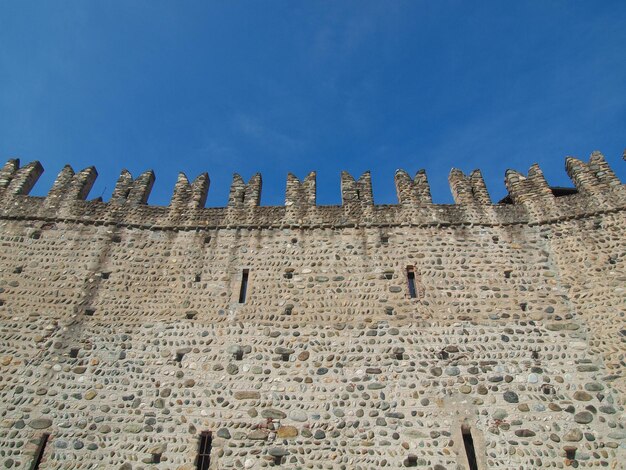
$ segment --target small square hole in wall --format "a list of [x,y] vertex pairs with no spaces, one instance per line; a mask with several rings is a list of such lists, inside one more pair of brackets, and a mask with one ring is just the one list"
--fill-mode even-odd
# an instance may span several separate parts
[[95,309],[91,308],[86,308],[84,311],[84,315],[89,316],[93,316],[95,313]]
[[186,318],[191,320],[196,319],[197,315],[197,312],[191,311],[187,312],[185,313]]
[[21,274],[23,271],[23,267],[21,266],[19,266],[15,268],[14,271],[15,274]]
[[520,304],[520,309],[525,312],[527,311],[527,303],[520,303],[519,306]]
[[381,235],[380,240],[382,245],[388,245],[389,241],[389,236],[387,235]]
[[506,279],[510,279],[511,277],[512,270],[505,270],[504,273],[504,275]]
[[244,354],[243,350],[239,349],[241,350],[236,351],[233,355],[234,359],[238,361],[239,361],[243,359],[243,354]]
[[290,360],[290,354],[286,353],[281,355],[282,361],[287,362]]
[[194,282],[198,283],[199,282],[201,281],[201,274],[196,274],[194,278]]
[[69,357],[72,358],[77,358],[79,352],[79,348],[73,348],[70,350]]
[[102,272],[101,275],[101,279],[109,279],[110,275],[110,272]]
[[183,353],[176,353],[176,356],[175,361],[179,363],[182,363],[182,361],[184,358],[185,354]]
[[0,306],[3,306],[5,304],[5,300],[4,299],[0,299]]
[[204,244],[209,244],[211,242],[212,238],[211,236],[205,236],[204,239]]
[[576,454],[577,450],[575,447],[569,446],[565,446],[564,449],[566,454],[566,458],[569,460],[575,460],[576,458]]
[[383,278],[387,280],[392,280],[393,278],[393,271],[387,271],[383,273]]
[[284,307],[286,308],[285,309],[283,313],[285,315],[292,315],[293,310],[294,306],[292,305],[288,305]]
[[284,274],[284,278],[288,279],[292,279],[293,277],[293,271],[286,271]]
[[41,232],[37,231],[31,234],[30,238],[33,239],[37,240],[41,238]]
[[120,243],[121,241],[121,237],[119,235],[115,235],[111,237],[111,242],[116,243]]
[[150,463],[157,464],[161,462],[162,454],[163,453],[152,453],[152,462]]

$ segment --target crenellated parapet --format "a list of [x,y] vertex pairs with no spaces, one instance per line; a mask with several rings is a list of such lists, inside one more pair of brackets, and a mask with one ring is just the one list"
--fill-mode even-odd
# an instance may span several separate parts
[[574,188],[554,188],[549,185],[538,165],[533,165],[526,174],[511,170],[506,171],[505,182],[509,195],[498,204],[492,203],[481,172],[476,169],[468,175],[457,169],[450,170],[449,181],[455,204],[433,204],[428,179],[424,170],[418,171],[413,178],[403,170],[397,170],[394,176],[398,205],[375,205],[370,172],[365,172],[357,180],[346,171],[341,174],[341,206],[318,206],[316,202],[316,173],[311,171],[302,181],[291,173],[287,175],[284,206],[260,206],[262,179],[260,174],[252,175],[247,184],[239,174],[233,175],[227,206],[222,208],[204,208],[211,180],[207,173],[200,174],[191,183],[185,174],[179,173],[170,204],[166,207],[148,205],[148,199],[155,180],[155,174],[150,170],[135,178],[126,170],[122,171],[109,201],[86,200],[97,176],[96,168],[90,167],[76,172],[68,165],[61,170],[46,197],[29,197],[29,192],[43,171],[41,164],[35,161],[21,167],[18,159],[9,160],[0,170],[0,217],[74,220],[86,223],[107,223],[159,228],[253,227],[310,226],[340,227],[345,226],[435,225],[440,226],[471,224],[497,225],[539,223],[626,209],[626,189],[599,152],[594,152],[587,163],[571,156],[566,159],[566,170],[574,184]]
[[20,163],[19,159],[10,159],[0,171],[0,193],[4,196],[28,195],[33,187],[40,177],[44,170],[42,166],[38,161],[32,162],[20,168]]
[[449,175],[449,182],[453,197],[456,204],[475,205],[487,205],[491,204],[491,199],[488,193],[482,174],[480,170],[474,170],[468,177],[460,170],[453,168]]
[[130,205],[146,205],[155,180],[155,176],[152,170],[146,171],[134,180],[129,170],[123,169],[117,182],[112,195],[111,203],[121,205],[125,204]]
[[413,180],[405,170],[397,169],[394,178],[397,196],[399,205],[423,205],[432,204],[432,198],[430,188],[425,170],[418,170]]
[[238,209],[259,207],[260,203],[262,186],[262,178],[260,173],[257,173],[251,177],[247,184],[245,183],[242,177],[238,174],[233,174],[233,181],[231,185],[228,202],[228,208]]

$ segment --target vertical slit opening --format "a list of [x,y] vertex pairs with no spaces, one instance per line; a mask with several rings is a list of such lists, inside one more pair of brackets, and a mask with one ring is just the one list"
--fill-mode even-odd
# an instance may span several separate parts
[[247,292],[248,286],[249,271],[248,269],[244,269],[242,273],[242,277],[239,298],[239,303],[245,303],[246,299]]
[[417,296],[416,286],[415,281],[415,271],[413,267],[407,267],[407,278],[408,284],[409,294],[411,298],[416,298]]
[[38,470],[44,454],[47,443],[51,434],[46,433],[41,436],[35,457],[31,465],[30,470]]
[[478,470],[478,464],[477,466],[476,456],[473,439],[471,433],[470,427],[463,424],[462,429],[462,433],[464,446],[470,470]]
[[210,463],[210,456],[212,441],[212,435],[210,431],[203,431],[200,435],[197,470],[208,470]]

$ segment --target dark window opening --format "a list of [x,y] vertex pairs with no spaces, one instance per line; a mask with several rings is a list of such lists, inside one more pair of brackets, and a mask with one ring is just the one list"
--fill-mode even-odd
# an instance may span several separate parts
[[186,318],[189,319],[195,319],[197,314],[196,312],[187,312],[186,314]]
[[157,464],[161,462],[162,453],[152,453],[152,462],[150,463]]
[[550,189],[555,198],[576,194],[579,192],[576,188],[558,187],[551,187]]
[[388,272],[384,272],[383,277],[387,280],[391,280],[393,277],[393,272],[387,271]]
[[15,268],[14,271],[15,274],[21,274],[23,271],[23,267],[21,266],[19,266]]
[[385,307],[385,313],[388,315],[393,315],[394,313],[394,308],[392,307]]
[[531,355],[532,359],[537,360],[539,359],[539,351],[535,350],[534,349],[531,353]]
[[292,305],[287,305],[289,306],[286,306],[283,314],[286,315],[292,315],[293,307]]
[[396,352],[395,354],[395,358],[398,360],[402,360],[404,356],[404,353],[402,352]]
[[196,283],[201,281],[201,274],[196,274],[194,279],[194,283],[195,281]]
[[361,199],[361,195],[360,190],[357,189],[356,192],[356,199],[359,200]]
[[293,272],[289,271],[287,271],[286,273],[285,271],[284,277],[287,279],[292,279],[293,277]]
[[211,432],[205,431],[200,434],[199,448],[198,455],[197,466],[197,470],[208,470],[210,463],[210,456],[212,441],[212,437]]
[[31,465],[30,470],[38,470],[44,454],[46,446],[49,440],[50,434],[46,433],[41,436],[35,456]]
[[41,238],[41,232],[36,231],[31,234],[31,238],[37,240]]
[[243,359],[243,355],[244,353],[242,349],[239,350],[233,354],[235,360],[240,361]]
[[247,294],[248,284],[249,271],[248,269],[244,269],[242,273],[242,277],[239,298],[239,303],[245,303]]
[[176,356],[175,361],[179,363],[182,363],[182,361],[185,355],[185,353],[176,353]]
[[289,353],[285,353],[281,355],[282,357],[282,361],[287,362],[290,360],[290,355]]
[[280,465],[282,463],[283,457],[284,456],[277,455],[275,456],[274,457],[274,465]]
[[503,272],[505,273],[504,274],[506,279],[510,279],[511,277],[512,270],[511,272],[511,270],[507,270]]
[[408,467],[417,467],[417,456],[412,454],[408,455],[405,461],[405,466]]
[[109,279],[110,276],[110,272],[102,272],[101,275],[101,279]]
[[111,241],[114,243],[120,243],[121,241],[121,237],[116,235],[111,238]]
[[209,244],[211,241],[211,236],[206,236],[204,239],[204,244]]
[[389,236],[385,235],[382,235],[380,239],[381,240],[381,244],[386,245],[388,244],[389,240]]
[[527,303],[520,303],[520,307],[523,312],[527,311]]
[[415,279],[415,272],[413,267],[407,267],[407,275],[409,294],[411,298],[415,298],[417,297],[417,293]]
[[477,466],[476,456],[473,439],[471,433],[469,426],[462,426],[462,432],[463,440],[467,458],[470,470],[478,470],[478,464]]
[[70,350],[69,357],[72,358],[77,358],[79,352],[79,348],[73,348]]
[[84,310],[84,314],[87,316],[93,316],[95,313],[95,309],[91,308],[87,308]]
[[5,300],[4,299],[0,299],[0,306],[3,306],[5,304]]

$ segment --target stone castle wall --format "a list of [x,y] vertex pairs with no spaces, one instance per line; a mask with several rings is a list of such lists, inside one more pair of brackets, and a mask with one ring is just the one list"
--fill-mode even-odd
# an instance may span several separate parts
[[[201,432],[211,431],[211,469],[265,468],[370,469],[390,468],[470,469],[463,433],[471,435],[479,469],[586,468],[624,468],[626,445],[624,406],[626,402],[626,294],[626,189],[597,152],[587,163],[570,158],[565,165],[577,191],[565,196],[549,187],[536,165],[526,175],[507,171],[508,203],[492,204],[480,172],[449,174],[455,205],[433,205],[425,173],[396,172],[398,205],[375,206],[368,172],[357,180],[342,173],[342,206],[316,206],[314,172],[303,181],[288,176],[285,207],[260,207],[261,175],[246,183],[235,175],[227,208],[203,208],[210,181],[205,173],[191,183],[181,173],[169,207],[146,205],[155,176],[148,171],[136,179],[123,171],[109,202],[86,200],[97,173],[92,167],[77,173],[66,166],[45,198],[27,195],[43,170],[40,164],[9,161],[0,173],[0,463],[6,468],[31,468],[44,436],[49,434],[39,469],[195,469]],[[415,298],[410,296],[406,281],[409,266],[415,277]],[[245,303],[239,303],[244,269],[249,280]]]

